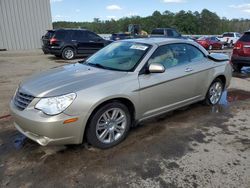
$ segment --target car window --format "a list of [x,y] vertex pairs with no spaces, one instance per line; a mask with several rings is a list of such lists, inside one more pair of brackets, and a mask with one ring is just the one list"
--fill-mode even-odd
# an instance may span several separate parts
[[57,38],[58,40],[62,40],[66,38],[67,34],[67,31],[63,30],[60,30],[56,31],[53,37]]
[[77,30],[75,31],[74,32],[73,39],[79,41],[85,41],[87,39],[86,36],[86,32],[84,31]]
[[184,64],[189,63],[189,57],[187,53],[187,46],[184,44],[168,44],[170,45],[166,45],[158,47],[151,57],[148,62],[148,64],[154,63],[158,63],[163,65],[165,68],[169,68],[177,66]]
[[90,57],[85,61],[88,65],[92,66],[101,67],[101,68],[114,70],[121,71],[133,71],[144,56],[148,51],[150,49],[150,45],[142,43],[131,42],[125,41],[120,41],[118,42],[114,42],[103,48],[96,53]]
[[167,36],[172,37],[174,37],[174,34],[172,30],[168,29],[167,32]]
[[244,34],[239,40],[239,41],[244,42],[250,42],[250,32],[248,32]]
[[151,33],[151,34],[156,35],[164,35],[164,30],[162,29],[154,29]]
[[87,32],[87,36],[89,40],[96,41],[103,39],[102,38],[94,33],[90,32]]
[[213,41],[216,41],[216,38],[215,37],[211,37],[212,42]]
[[180,37],[180,35],[177,31],[173,30],[172,30],[174,38],[175,37]]
[[51,37],[54,35],[55,31],[49,30],[45,35],[44,37],[47,39],[53,38]]
[[242,36],[238,33],[236,33],[236,37],[240,38],[238,37]]
[[234,37],[234,34],[232,33],[227,33],[223,34],[223,37]]
[[187,51],[188,57],[189,55],[189,60],[192,61],[197,61],[201,60],[205,57],[203,53],[198,49],[194,46],[192,45],[186,44]]

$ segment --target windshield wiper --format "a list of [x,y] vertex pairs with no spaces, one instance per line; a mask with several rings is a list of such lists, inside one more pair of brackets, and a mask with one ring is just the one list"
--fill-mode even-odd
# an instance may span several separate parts
[[88,65],[100,68],[105,69],[109,69],[109,68],[97,63],[98,64],[94,63],[85,63]]

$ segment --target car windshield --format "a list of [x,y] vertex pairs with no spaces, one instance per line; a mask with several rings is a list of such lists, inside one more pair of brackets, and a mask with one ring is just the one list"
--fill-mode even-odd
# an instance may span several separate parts
[[84,62],[88,65],[93,66],[100,68],[113,70],[122,71],[133,71],[137,65],[147,52],[150,47],[150,45],[146,44],[133,42],[129,41],[120,41],[118,42],[114,42],[99,51],[90,57]]

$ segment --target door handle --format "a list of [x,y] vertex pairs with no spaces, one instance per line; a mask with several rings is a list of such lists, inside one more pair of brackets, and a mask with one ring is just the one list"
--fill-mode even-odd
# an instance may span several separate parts
[[186,67],[185,72],[190,72],[194,70],[191,68],[187,68]]

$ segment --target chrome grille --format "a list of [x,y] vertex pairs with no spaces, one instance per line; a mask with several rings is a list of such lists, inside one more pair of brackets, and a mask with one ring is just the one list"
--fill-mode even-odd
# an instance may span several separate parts
[[18,90],[14,98],[14,103],[16,107],[20,110],[24,110],[31,102],[34,98],[33,96],[29,95],[19,91]]

